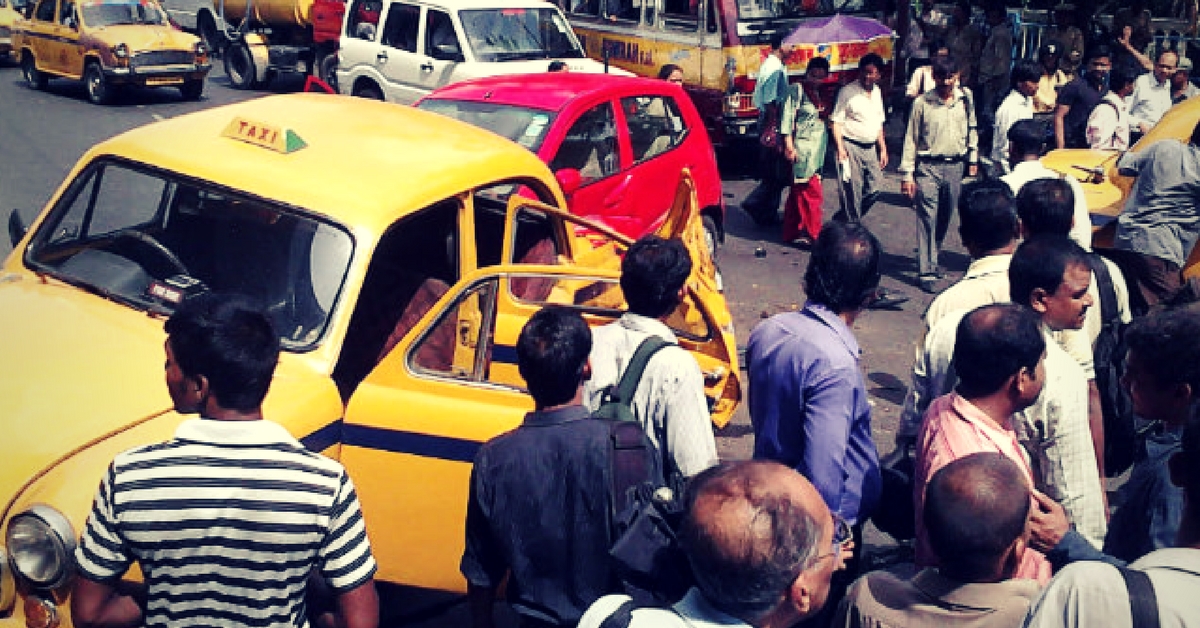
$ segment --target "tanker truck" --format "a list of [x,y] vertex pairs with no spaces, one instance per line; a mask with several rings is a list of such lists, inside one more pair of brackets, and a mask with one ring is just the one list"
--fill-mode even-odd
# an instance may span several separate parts
[[345,0],[164,0],[163,4],[173,19],[183,27],[195,31],[211,50],[223,57],[225,70],[232,85],[239,89],[253,89],[266,86],[276,74],[292,72],[314,74],[334,86],[338,45],[345,9]]

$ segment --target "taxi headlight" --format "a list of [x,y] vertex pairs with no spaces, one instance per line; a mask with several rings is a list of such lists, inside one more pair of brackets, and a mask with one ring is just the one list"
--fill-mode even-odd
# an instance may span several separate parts
[[57,511],[47,506],[38,505],[12,518],[8,526],[6,540],[12,566],[17,576],[24,579],[37,588],[53,589],[65,584],[70,574],[76,542],[74,533],[69,522]]
[[129,50],[128,46],[124,43],[120,43],[113,47],[113,54],[118,58],[124,59],[129,57]]
[[202,57],[207,54],[207,49],[202,41],[197,41],[194,47],[194,51],[195,55]]

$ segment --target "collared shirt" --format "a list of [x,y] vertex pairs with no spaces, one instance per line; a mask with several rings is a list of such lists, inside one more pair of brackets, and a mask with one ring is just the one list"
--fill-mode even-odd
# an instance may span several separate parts
[[776,54],[770,53],[763,61],[759,68],[758,77],[752,97],[752,102],[755,107],[760,109],[766,104],[781,102],[786,96],[786,89],[788,84],[786,67]]
[[951,628],[1014,628],[1023,619],[1039,591],[1037,583],[1029,580],[1015,579],[992,583],[962,583],[942,575],[937,569],[926,568],[910,580],[903,580],[886,571],[875,571],[862,576],[852,585],[841,603],[833,625],[840,628],[915,628],[933,626]]
[[[990,418],[969,401],[954,392],[934,400],[927,411],[917,440],[916,459],[913,487],[913,497],[916,516],[916,561],[919,566],[934,567],[940,563],[930,544],[924,520],[924,506],[926,487],[936,472],[953,461],[974,453],[985,452],[1000,453],[1014,462],[1022,471],[1030,488],[1035,485],[1029,461],[1012,428],[1010,417],[1006,426],[997,427]],[[1046,583],[1051,577],[1051,565],[1042,554],[1028,547],[1022,556],[1022,560],[1014,577]]]
[[899,170],[906,181],[912,181],[917,157],[948,158],[965,158],[971,162],[976,162],[978,145],[975,114],[972,106],[967,105],[974,100],[967,88],[955,88],[950,102],[944,101],[936,90],[929,91],[915,101],[905,137],[903,154]]
[[993,144],[990,156],[993,162],[1006,173],[1010,171],[1009,158],[1009,147],[1008,132],[1012,125],[1019,121],[1032,118],[1034,112],[1032,98],[1025,96],[1015,89],[1007,95],[998,108],[995,114],[995,128],[993,138]]
[[1181,92],[1177,94],[1173,91],[1172,96],[1172,104],[1178,104],[1197,95],[1200,95],[1200,89],[1194,84],[1189,81],[1185,86]]
[[608,552],[612,538],[608,509],[610,430],[608,423],[590,418],[587,408],[572,406],[547,412],[529,412],[521,426],[484,444],[478,452],[472,469],[466,523],[466,542],[460,568],[468,583],[482,587],[497,587],[509,571],[508,597],[517,613],[550,624],[574,625],[592,601],[611,592],[612,577]]
[[1062,349],[1046,328],[1042,330],[1046,338],[1045,381],[1041,395],[1033,405],[1017,415],[1014,427],[1023,446],[1030,455],[1036,487],[1061,504],[1077,530],[1095,547],[1102,547],[1107,528],[1102,486],[1089,426],[1087,380],[1080,364]]
[[[656,608],[652,607],[636,608],[632,611],[631,618],[628,628],[751,628],[748,624],[717,609],[708,601],[698,589],[692,587],[682,599],[670,608]],[[597,600],[588,610],[579,623],[578,628],[600,628],[605,619],[611,615],[619,606],[630,599],[627,595],[610,595]]]
[[1087,121],[1086,135],[1089,148],[1096,150],[1111,150],[1124,151],[1128,149],[1130,137],[1130,121],[1126,101],[1110,90],[1093,110]]
[[[1083,628],[1097,626],[1108,628],[1133,628],[1128,590],[1123,577],[1116,568],[1103,562],[1085,561],[1067,566],[1056,576],[1034,604],[1024,624],[1025,628]],[[1200,623],[1200,549],[1184,548],[1171,548],[1156,551],[1134,562],[1130,567],[1146,572],[1150,579],[1156,595],[1160,628],[1196,628]]]
[[831,510],[853,524],[865,521],[878,501],[881,484],[877,450],[871,435],[871,409],[859,364],[861,351],[849,327],[836,314],[824,306],[810,301],[801,311],[778,314],[754,327],[745,352],[749,375],[749,410],[755,434],[755,458],[776,460],[797,470],[812,482]]
[[1182,268],[1200,233],[1200,214],[1197,209],[1200,199],[1200,147],[1169,139],[1157,142],[1143,150],[1125,153],[1117,164],[1121,174],[1137,177],[1124,210],[1119,217],[1114,245],[1116,249],[1129,250],[1168,261]]
[[1047,178],[1060,178],[1066,180],[1072,190],[1075,201],[1073,216],[1073,223],[1069,236],[1077,243],[1086,250],[1091,251],[1092,228],[1090,214],[1081,184],[1074,176],[1065,175],[1044,166],[1040,160],[1026,160],[1015,165],[1010,173],[1003,176],[1001,180],[1007,183],[1015,196],[1019,193],[1022,187],[1029,181]]
[[281,426],[268,420],[234,421],[191,419],[182,422],[169,442],[132,449],[115,457],[103,479],[75,555],[80,576],[96,581],[115,582],[136,559],[149,587],[144,623],[149,626],[179,623],[276,627],[307,627],[304,593],[309,573],[318,568],[338,593],[349,591],[369,581],[376,571],[353,482],[339,463],[307,450]]
[[1129,99],[1129,116],[1130,126],[1136,129],[1141,124],[1155,125],[1172,105],[1171,96],[1171,83],[1169,78],[1159,83],[1152,72],[1139,76],[1134,83],[1134,89]]
[[1035,113],[1052,113],[1055,108],[1059,89],[1071,80],[1069,76],[1061,70],[1056,70],[1052,75],[1044,75],[1039,80],[1038,89],[1033,98],[1033,105]]
[[[1011,301],[1008,272],[1012,254],[990,255],[973,261],[962,279],[949,287],[935,298],[924,315],[925,328],[922,339],[916,344],[912,381],[902,412],[897,435],[901,437],[915,437],[929,403],[934,399],[949,392],[956,380],[950,362],[957,323],[965,313],[980,306]],[[948,315],[954,316],[952,325],[941,326],[940,321]],[[949,351],[937,350],[948,342]],[[941,360],[944,353],[946,364],[936,364]],[[937,334],[932,333],[935,327],[942,327]]]
[[[718,460],[710,415],[704,392],[703,375],[695,359],[683,348],[675,346],[661,349],[648,362],[632,402],[632,408],[651,441],[664,457],[664,472],[678,471],[686,477],[690,477],[716,464]],[[672,343],[678,342],[670,327],[658,320],[627,312],[617,321],[593,330],[593,347],[590,356],[592,376],[585,386],[585,405],[594,412],[602,404],[604,389],[617,383],[641,342],[653,335]]]
[[831,123],[841,126],[844,138],[861,143],[873,143],[878,142],[886,118],[882,95],[878,86],[873,86],[870,92],[865,90],[860,81],[853,81],[840,89],[834,109],[829,119]]

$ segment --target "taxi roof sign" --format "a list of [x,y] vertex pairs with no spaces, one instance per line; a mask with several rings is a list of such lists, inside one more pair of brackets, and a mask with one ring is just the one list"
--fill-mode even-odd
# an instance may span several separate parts
[[236,116],[224,130],[221,136],[245,142],[275,151],[284,154],[292,153],[306,147],[307,143],[303,140],[292,130]]

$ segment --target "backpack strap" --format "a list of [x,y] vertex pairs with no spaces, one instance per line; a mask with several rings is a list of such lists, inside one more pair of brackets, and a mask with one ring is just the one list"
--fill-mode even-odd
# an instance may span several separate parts
[[1144,571],[1122,567],[1118,567],[1127,588],[1132,619],[1132,628],[1159,628],[1160,624],[1156,595],[1151,581]]
[[1089,264],[1098,284],[1098,290],[1100,298],[1102,321],[1105,326],[1116,323],[1119,318],[1114,285],[1111,275],[1103,257],[1092,252],[1089,256]]
[[673,344],[655,335],[651,335],[642,341],[632,356],[616,386],[610,388],[607,394],[608,401],[630,406],[646,367],[652,356],[660,350]]

